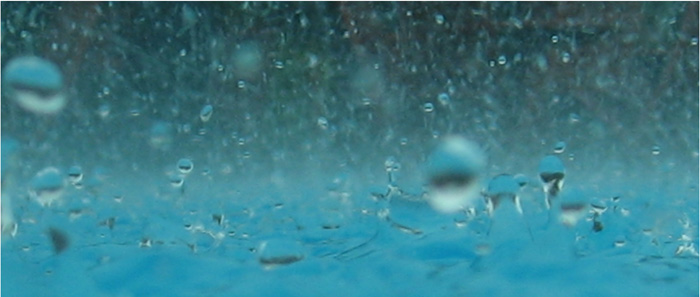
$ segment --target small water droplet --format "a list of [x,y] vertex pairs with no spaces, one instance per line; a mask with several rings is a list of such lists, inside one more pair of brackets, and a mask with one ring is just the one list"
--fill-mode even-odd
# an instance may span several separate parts
[[563,63],[569,63],[571,61],[571,57],[569,53],[568,52],[564,52],[562,55],[562,59],[561,57]]
[[400,143],[403,147],[404,146],[408,143],[408,139],[404,137],[400,139]]
[[53,167],[48,167],[41,170],[34,176],[30,182],[30,194],[38,203],[44,207],[49,206],[55,201],[59,200],[62,197],[64,188],[64,181],[63,176],[57,168]]
[[551,42],[555,44],[559,42],[559,36],[557,35],[552,35],[551,38]]
[[224,65],[220,64],[217,66],[217,71],[222,72],[223,72],[225,68],[224,69]]
[[496,61],[492,60],[491,59],[488,63],[490,67],[495,67],[496,65]]
[[213,109],[212,105],[207,104],[201,109],[200,114],[200,118],[202,122],[208,122],[211,117],[213,113]]
[[278,69],[283,69],[284,67],[284,62],[282,61],[275,61],[274,63],[274,67]]
[[187,52],[186,49],[181,49],[179,53],[180,56],[182,57],[186,56]]
[[362,98],[362,104],[366,106],[372,105],[371,104],[372,100],[370,98],[364,97],[366,98]]
[[569,116],[569,122],[573,124],[574,123],[578,123],[580,121],[580,117],[579,115],[575,113],[571,113]]
[[428,102],[423,105],[423,108],[424,112],[429,113],[434,111],[434,105],[432,103]]
[[692,37],[691,40],[691,45],[695,46],[698,45],[699,42],[698,37]]
[[440,93],[437,97],[438,102],[443,106],[446,106],[450,104],[450,96],[446,93]]
[[67,172],[68,176],[69,182],[74,185],[78,184],[83,178],[83,172],[81,167],[76,165],[74,165],[69,168]]
[[661,152],[661,148],[657,145],[656,145],[652,147],[652,154],[655,155],[659,155]]
[[554,153],[558,154],[563,153],[566,147],[566,143],[563,141],[559,141],[555,144],[554,149]]
[[103,104],[99,106],[97,112],[99,116],[103,119],[107,117],[110,113],[111,109],[110,105],[106,104]]
[[240,90],[241,89],[245,88],[246,84],[244,80],[240,80],[237,82],[237,86]]
[[441,14],[436,14],[435,17],[435,22],[439,25],[443,25],[445,21],[445,17]]
[[505,65],[507,61],[507,59],[505,55],[502,55],[498,57],[498,64],[501,65]]
[[329,124],[327,119],[324,117],[319,117],[317,120],[317,124],[320,128],[324,130],[328,129]]
[[193,168],[193,163],[190,159],[186,158],[181,158],[177,163],[177,167],[179,171],[183,174],[187,174],[191,172]]
[[110,88],[106,86],[104,86],[102,90],[102,93],[105,95],[109,95],[110,93]]
[[170,183],[172,187],[177,188],[178,188],[182,187],[184,183],[184,179],[182,176],[176,175],[171,175],[169,178]]
[[129,114],[134,117],[140,116],[141,112],[139,109],[135,108],[130,110]]
[[401,166],[399,162],[394,156],[391,156],[386,159],[384,164],[385,166],[385,170],[388,172],[395,172],[400,170]]

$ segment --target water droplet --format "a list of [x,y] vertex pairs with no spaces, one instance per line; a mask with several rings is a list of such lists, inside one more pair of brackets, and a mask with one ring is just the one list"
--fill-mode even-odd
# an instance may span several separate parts
[[317,120],[317,124],[320,128],[324,130],[328,129],[329,124],[327,119],[324,117],[319,117]]
[[137,108],[133,108],[135,109],[131,109],[129,113],[131,116],[136,117],[140,115],[141,113],[141,111]]
[[67,172],[69,181],[71,184],[75,185],[81,182],[83,178],[83,172],[81,167],[76,165],[70,167]]
[[275,61],[274,63],[274,67],[278,69],[283,69],[284,67],[284,62],[282,61]]
[[507,61],[507,59],[505,55],[502,55],[498,57],[498,61],[497,59],[499,65],[505,65]]
[[404,137],[400,139],[400,145],[404,146],[408,143],[408,139]]
[[200,114],[200,118],[202,122],[208,122],[211,117],[213,113],[213,109],[212,105],[207,104],[201,109]]
[[164,151],[170,149],[173,141],[173,130],[170,124],[163,122],[158,121],[151,126],[149,138],[149,143],[152,148]]
[[177,167],[179,171],[183,174],[187,174],[191,172],[193,169],[193,163],[190,159],[186,158],[181,158],[177,163]]
[[554,149],[554,153],[559,154],[564,152],[566,147],[566,143],[563,141],[559,141],[555,144]]
[[656,145],[652,147],[652,154],[655,155],[659,155],[661,152],[661,148],[657,145]]
[[99,106],[97,112],[99,116],[103,119],[107,117],[110,113],[111,109],[110,105],[106,104],[103,104]]
[[187,52],[186,49],[181,49],[179,53],[180,56],[182,57],[186,56]]
[[171,175],[169,178],[170,183],[172,187],[176,188],[180,188],[182,187],[184,183],[184,179],[182,176],[178,175]]
[[569,122],[573,124],[576,123],[578,123],[580,120],[580,116],[576,113],[571,113],[569,116]]
[[436,14],[435,17],[435,22],[439,25],[443,25],[445,21],[445,17],[441,14]]
[[219,64],[216,69],[218,70],[216,71],[223,72],[225,68],[224,69],[224,65],[220,64]]
[[569,53],[567,52],[565,52],[563,53],[561,58],[563,63],[569,63],[571,61],[571,57]]
[[57,168],[53,167],[47,167],[38,172],[32,179],[30,182],[30,196],[34,199],[41,205],[44,207],[50,206],[53,202],[58,200],[62,197],[64,189],[64,181],[63,176]]
[[260,243],[257,249],[259,263],[267,269],[273,268],[277,266],[288,265],[303,260],[304,258],[303,246],[298,242],[285,239],[270,239]]
[[434,110],[434,105],[432,103],[428,102],[423,105],[423,110],[427,113],[433,112]]
[[555,44],[559,42],[559,36],[557,35],[552,35],[551,38],[551,42]]
[[3,86],[3,92],[6,89],[8,95],[22,108],[28,111],[39,114],[54,114],[62,110],[67,103],[66,98],[63,93],[63,77],[58,67],[53,63],[47,60],[40,58],[31,56],[29,57],[22,57],[11,60],[4,69],[2,74]]
[[397,159],[393,156],[391,156],[386,159],[384,164],[385,166],[385,170],[388,172],[395,172],[400,170],[401,166]]
[[507,201],[513,202],[518,213],[522,214],[522,209],[521,209],[517,194],[520,188],[519,182],[510,174],[502,174],[497,176],[496,176],[489,182],[486,193],[488,213],[492,214],[497,209],[502,202]]
[[492,60],[491,59],[488,63],[490,67],[495,67],[496,65],[496,61]]
[[237,82],[237,86],[240,90],[241,89],[245,88],[246,84],[244,80],[240,80]]
[[698,37],[692,37],[691,40],[691,45],[695,46],[698,45],[699,42]]
[[109,95],[110,93],[110,88],[106,86],[104,86],[102,90],[102,93],[105,95]]
[[565,174],[565,168],[561,160],[556,155],[548,155],[542,159],[539,165],[539,175],[543,184],[543,188],[547,196],[545,201],[547,209],[550,209],[552,200],[556,197],[561,190],[563,186]]
[[446,93],[441,93],[437,96],[437,100],[442,106],[446,106],[450,104],[450,96]]
[[426,165],[426,173],[430,189],[427,200],[432,207],[438,211],[447,213],[455,212],[470,206],[478,200],[480,188],[478,179],[485,166],[485,157],[477,145],[459,136],[453,136],[445,138],[430,155]]
[[371,105],[372,100],[370,98],[364,97],[366,98],[362,98],[362,103],[364,106],[368,106]]

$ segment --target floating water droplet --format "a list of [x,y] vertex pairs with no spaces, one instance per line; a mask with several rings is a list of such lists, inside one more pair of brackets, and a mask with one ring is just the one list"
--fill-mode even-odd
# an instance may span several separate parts
[[557,35],[552,35],[551,38],[551,42],[556,44],[557,43],[559,42],[559,36]]
[[177,167],[179,171],[183,174],[187,174],[191,172],[193,169],[193,163],[190,159],[186,158],[181,158],[177,163]]
[[424,112],[429,113],[434,111],[434,105],[432,103],[428,102],[423,105],[423,108]]
[[201,109],[200,114],[200,118],[202,122],[208,122],[211,117],[213,113],[213,109],[212,105],[207,104]]
[[110,114],[111,108],[109,104],[103,104],[99,106],[97,112],[99,116],[103,119],[107,117]]
[[184,182],[184,177],[183,177],[179,175],[171,175],[169,178],[171,186],[172,186],[175,188],[180,188],[183,186]]
[[437,96],[437,100],[442,106],[446,106],[450,104],[450,96],[446,93],[441,93]]
[[31,56],[12,59],[3,70],[2,79],[3,90],[22,108],[28,111],[39,114],[54,114],[62,110],[65,106],[67,102],[66,98],[63,93],[63,77],[58,67],[53,63],[47,60],[40,58]]
[[329,124],[327,119],[324,117],[319,117],[317,120],[317,124],[320,128],[324,130],[328,129]]
[[431,154],[428,159],[425,170],[430,189],[428,197],[429,204],[438,211],[447,213],[455,212],[470,206],[479,198],[479,177],[485,165],[485,157],[477,145],[459,136],[452,136],[444,139]]
[[53,202],[58,200],[62,197],[65,186],[63,176],[57,168],[53,167],[49,167],[41,170],[34,176],[30,182],[30,194],[38,203],[44,207],[50,206]]
[[81,182],[83,178],[83,172],[81,167],[76,165],[71,167],[67,170],[69,182],[74,185],[75,185]]
[[580,120],[580,116],[576,113],[571,113],[569,116],[569,122],[573,124],[576,123],[578,123]]
[[500,55],[502,56],[499,56],[497,61],[499,65],[505,65],[507,63],[507,59],[505,55]]
[[652,147],[652,155],[659,155],[661,153],[661,149],[660,146],[656,145]]
[[129,111],[129,114],[134,117],[140,116],[141,112],[138,108],[134,108]]
[[436,14],[435,17],[435,22],[439,25],[443,25],[445,22],[445,17],[441,14]]
[[220,64],[216,67],[216,68],[218,72],[223,72],[225,69],[224,65]]
[[564,152],[566,147],[566,143],[563,141],[559,141],[555,144],[554,149],[554,153],[559,154],[563,153]]
[[400,145],[404,146],[408,143],[408,139],[404,137],[400,139]]
[[492,60],[491,59],[488,63],[490,67],[495,67],[496,65],[496,61]]

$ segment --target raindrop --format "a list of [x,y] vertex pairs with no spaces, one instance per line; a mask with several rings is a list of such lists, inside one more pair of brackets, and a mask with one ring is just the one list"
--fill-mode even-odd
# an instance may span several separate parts
[[561,57],[563,63],[569,63],[571,61],[571,57],[569,53],[568,52],[564,52],[562,55],[562,59]]
[[391,156],[387,158],[384,163],[385,167],[385,170],[388,172],[394,172],[399,171],[401,166],[399,162],[394,156]]
[[652,147],[652,155],[659,155],[661,152],[661,148],[657,145],[656,145]]
[[495,177],[490,181],[486,192],[487,204],[487,209],[491,215],[499,206],[504,201],[508,201],[513,202],[519,214],[523,213],[517,193],[522,185],[510,174],[502,174]]
[[498,57],[498,61],[497,59],[499,65],[505,65],[507,63],[507,59],[505,55],[502,55]]
[[698,37],[692,37],[691,40],[691,45],[695,46],[698,45],[699,41],[698,42]]
[[284,67],[284,63],[281,61],[275,61],[274,63],[274,67],[278,69],[283,69]]
[[559,36],[557,35],[552,35],[551,38],[551,42],[556,44],[556,42],[557,44],[559,40]]
[[423,110],[427,113],[433,112],[434,110],[434,105],[432,103],[428,102],[423,105]]
[[64,180],[60,171],[54,167],[48,167],[40,171],[34,176],[30,182],[30,194],[38,203],[44,207],[49,206],[55,201],[59,200],[62,197],[64,188]]
[[200,114],[200,118],[202,122],[208,122],[211,117],[213,113],[213,109],[212,105],[207,104],[201,109]]
[[177,163],[177,167],[179,171],[183,174],[187,174],[191,172],[193,169],[193,163],[190,159],[186,158],[181,158]]
[[83,172],[81,167],[76,165],[77,166],[71,166],[68,170],[68,178],[70,183],[74,185],[75,185],[81,182],[83,178]]
[[223,72],[225,68],[224,69],[224,65],[220,64],[219,64],[216,69],[217,69],[218,72]]
[[580,116],[576,113],[570,113],[569,118],[569,122],[573,124],[576,123],[578,123],[580,120]]
[[559,154],[563,153],[564,152],[566,147],[566,143],[563,141],[559,141],[555,144],[554,149],[554,153]]
[[450,96],[446,93],[440,93],[437,97],[438,102],[443,106],[446,106],[450,104]]
[[141,111],[137,108],[133,108],[135,109],[131,109],[129,113],[131,116],[136,117],[140,115],[141,113]]
[[240,80],[237,82],[237,86],[240,90],[241,89],[245,88],[246,84],[244,80]]
[[320,128],[324,130],[328,129],[329,124],[327,119],[324,117],[319,117],[317,120],[317,124]]
[[491,60],[488,62],[490,67],[495,67],[496,65],[496,61],[492,60]]
[[542,159],[539,165],[539,175],[543,184],[543,188],[547,196],[545,202],[547,209],[550,209],[552,200],[556,197],[561,190],[563,186],[565,174],[565,169],[561,159],[554,155],[548,155]]
[[441,14],[436,14],[435,17],[435,22],[439,25],[443,25],[445,21],[445,17]]
[[30,56],[12,59],[3,70],[2,79],[3,90],[22,108],[28,111],[39,114],[54,114],[62,110],[65,106],[67,102],[66,98],[63,93],[63,77],[58,67],[53,63],[47,60],[36,57]]
[[425,170],[429,186],[428,203],[438,211],[448,213],[455,212],[471,206],[478,200],[480,189],[478,179],[485,165],[485,158],[481,150],[476,144],[458,136],[452,136],[444,139],[431,154],[428,159]]
[[400,143],[403,147],[404,146],[408,143],[408,139],[404,137],[400,139]]

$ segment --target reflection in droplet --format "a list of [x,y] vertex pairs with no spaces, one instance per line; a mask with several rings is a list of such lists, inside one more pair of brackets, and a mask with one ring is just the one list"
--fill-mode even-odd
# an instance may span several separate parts
[[7,94],[11,98],[22,108],[28,111],[39,114],[54,114],[62,110],[65,106],[67,102],[66,98],[63,93],[63,77],[58,67],[53,63],[47,60],[37,57],[30,56],[16,58],[10,61],[4,69],[2,76],[2,88]]

